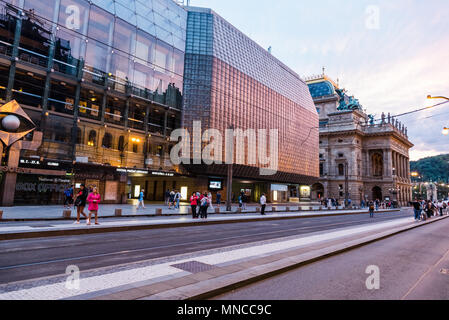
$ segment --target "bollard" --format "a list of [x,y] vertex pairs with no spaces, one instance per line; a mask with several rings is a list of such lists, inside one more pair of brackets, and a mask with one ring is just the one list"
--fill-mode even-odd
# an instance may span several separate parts
[[115,216],[117,217],[121,217],[122,215],[122,209],[115,209]]
[[309,211],[313,211],[313,207],[309,207]]
[[288,212],[292,211],[291,210],[291,208],[290,207],[286,207],[285,211]]
[[2,220],[3,212],[4,211],[0,210],[0,220]]
[[236,212],[238,213],[242,213],[242,208],[239,207],[239,209],[238,207]]
[[162,209],[161,208],[157,208],[155,211],[156,216],[162,216]]
[[256,207],[256,213],[260,213],[261,212],[261,208],[260,207]]
[[66,219],[70,219],[71,217],[71,215],[72,211],[70,210],[64,210],[63,213],[63,218]]
[[220,213],[220,208],[218,207],[216,208],[215,209],[215,213],[218,214]]
[[273,206],[272,208],[272,212],[276,212],[277,210],[277,208]]

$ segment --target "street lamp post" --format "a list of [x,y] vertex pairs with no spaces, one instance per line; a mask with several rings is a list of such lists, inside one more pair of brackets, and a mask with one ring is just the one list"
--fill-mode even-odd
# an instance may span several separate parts
[[[428,95],[427,98],[430,99],[443,99],[449,101],[449,98],[442,96],[438,96],[434,97],[430,95]],[[449,129],[448,127],[444,127],[442,131],[442,134],[445,135],[449,135]]]

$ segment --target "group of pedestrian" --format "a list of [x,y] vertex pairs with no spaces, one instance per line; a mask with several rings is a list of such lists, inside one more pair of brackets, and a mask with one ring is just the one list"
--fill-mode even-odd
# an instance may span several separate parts
[[[100,195],[96,186],[90,186],[88,188],[82,183],[78,192],[75,196],[75,189],[73,185],[67,188],[64,192],[65,198],[64,203],[64,207],[71,210],[73,204],[77,209],[77,219],[75,224],[80,224],[81,215],[87,220],[86,224],[91,226],[91,221],[92,213],[95,217],[95,225],[99,225],[98,220],[98,216],[99,204],[101,200],[101,195]],[[83,212],[87,204],[89,213],[88,215]]]
[[239,196],[238,199],[239,207],[243,209],[241,210],[246,210],[247,208],[247,204],[249,199],[243,191],[242,191]]
[[169,210],[179,209],[180,207],[180,202],[182,197],[181,193],[177,190],[171,190],[170,192],[169,188],[165,193],[165,203],[168,207]]
[[213,208],[212,199],[212,195],[209,191],[209,193],[205,192],[201,194],[200,192],[193,192],[190,198],[190,202],[192,214],[192,219],[197,219],[201,216],[201,219],[207,219],[208,211],[209,207]]
[[437,216],[441,216],[449,214],[449,205],[448,201],[438,200],[440,201],[420,200],[416,199],[411,203],[414,209],[415,221],[423,221]]

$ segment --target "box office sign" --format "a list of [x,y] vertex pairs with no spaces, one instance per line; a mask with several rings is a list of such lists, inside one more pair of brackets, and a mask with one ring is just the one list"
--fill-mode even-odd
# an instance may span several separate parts
[[38,177],[34,179],[21,180],[23,179],[18,179],[18,182],[16,184],[16,191],[29,192],[45,193],[49,192],[62,193],[69,186],[71,182],[69,179],[57,178]]

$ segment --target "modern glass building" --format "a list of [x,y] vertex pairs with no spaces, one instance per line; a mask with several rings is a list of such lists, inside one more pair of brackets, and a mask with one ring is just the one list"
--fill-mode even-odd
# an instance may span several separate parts
[[[279,168],[276,174],[268,176],[259,175],[260,162],[250,165],[234,165],[234,176],[236,180],[233,191],[237,196],[242,190],[255,201],[263,191],[269,195],[269,200],[276,201],[298,200],[310,197],[310,186],[319,178],[318,144],[318,115],[308,88],[304,81],[293,71],[256,43],[210,9],[192,7],[188,7],[184,88],[184,102],[183,127],[192,128],[194,121],[201,121],[203,130],[211,128],[219,130],[224,135],[225,129],[279,129]],[[208,179],[223,181],[226,174],[226,165],[188,165],[188,170]]]
[[[131,188],[130,175],[174,176],[176,172],[168,157],[170,146],[167,138],[172,130],[180,126],[183,88],[184,58],[187,12],[171,0],[0,0],[0,99],[2,104],[15,99],[44,134],[42,146],[36,151],[22,151],[20,165],[33,169],[34,175],[18,175],[15,203],[53,203],[61,200],[62,194],[48,191],[32,193],[25,186],[38,186],[41,180],[52,186],[61,184],[57,189],[63,189],[62,185],[70,183],[85,183],[99,186],[106,202],[121,202],[123,197],[138,191]],[[161,199],[165,188],[173,182],[164,180],[146,185],[147,197],[152,200]],[[50,168],[48,162],[57,164]],[[58,168],[48,175],[49,170]]]

